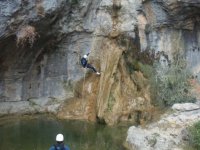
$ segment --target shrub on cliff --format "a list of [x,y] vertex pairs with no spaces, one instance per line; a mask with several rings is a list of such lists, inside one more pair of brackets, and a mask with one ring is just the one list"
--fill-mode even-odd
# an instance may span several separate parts
[[196,149],[200,149],[200,121],[194,124],[194,125],[189,128],[189,144]]
[[167,66],[163,67],[158,63],[155,64],[155,69],[156,71],[155,76],[152,77],[151,81],[152,89],[154,93],[155,104],[157,104],[163,106],[170,106],[174,104],[175,103],[194,102],[195,100],[190,91],[191,87],[191,86],[188,80],[190,76],[190,72],[186,69],[186,62],[184,58],[179,55],[174,55],[174,57],[175,57],[173,62]]
[[23,47],[28,44],[31,46],[29,47],[32,47],[34,42],[35,42],[36,38],[37,34],[38,35],[35,29],[35,27],[29,25],[25,25],[27,26],[24,26],[17,32],[16,37],[17,46],[21,45]]

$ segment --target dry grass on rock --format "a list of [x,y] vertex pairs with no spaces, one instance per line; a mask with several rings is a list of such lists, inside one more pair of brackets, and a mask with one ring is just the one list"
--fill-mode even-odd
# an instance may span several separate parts
[[24,26],[17,32],[16,37],[17,46],[21,46],[24,47],[26,45],[30,45],[28,46],[32,47],[36,39],[36,38],[38,35],[36,31],[35,27],[29,25],[25,25],[27,26]]

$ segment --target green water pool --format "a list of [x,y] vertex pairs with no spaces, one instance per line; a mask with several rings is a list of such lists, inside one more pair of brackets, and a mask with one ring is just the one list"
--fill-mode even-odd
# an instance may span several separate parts
[[55,143],[55,138],[57,133],[62,133],[65,138],[65,143],[73,150],[126,150],[123,146],[123,142],[124,142],[126,138],[126,134],[128,127],[124,125],[112,127],[107,126],[93,123],[89,123],[81,121],[75,121],[59,120],[52,116],[40,115],[41,116],[24,117],[0,119],[0,150],[48,150],[51,145]]

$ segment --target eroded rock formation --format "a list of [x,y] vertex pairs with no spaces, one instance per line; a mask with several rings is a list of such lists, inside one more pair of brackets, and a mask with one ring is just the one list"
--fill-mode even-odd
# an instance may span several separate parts
[[[98,27],[93,34],[95,34],[92,44],[92,56],[90,61],[94,63],[101,72],[101,76],[99,77],[93,74],[87,74],[80,83],[81,87],[78,94],[82,96],[78,100],[78,108],[85,108],[83,109],[73,109],[76,107],[68,107],[69,103],[65,104],[60,111],[59,116],[66,118],[73,118],[74,114],[79,118],[82,116],[86,119],[93,120],[93,121],[97,119],[101,122],[105,122],[108,124],[115,124],[120,121],[126,121],[131,120],[136,123],[140,122],[140,119],[149,118],[151,117],[146,113],[151,110],[150,97],[147,81],[140,71],[132,74],[128,71],[128,65],[125,60],[129,54],[134,55],[132,49],[137,47],[137,43],[133,41],[136,37],[134,32],[135,28],[133,24],[137,22],[136,18],[129,15],[133,13],[137,14],[136,10],[132,10],[130,6],[134,3],[133,2],[125,1],[102,1],[99,7],[100,9],[97,15],[97,20],[100,20]],[[141,82],[140,85],[135,85],[137,81]],[[137,87],[141,85],[140,89]]]

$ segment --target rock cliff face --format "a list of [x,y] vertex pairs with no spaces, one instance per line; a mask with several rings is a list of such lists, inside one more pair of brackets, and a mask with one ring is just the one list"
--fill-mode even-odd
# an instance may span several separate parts
[[143,7],[144,14],[142,14],[145,21],[148,26],[146,29],[146,35],[142,35],[148,39],[146,42],[147,47],[156,51],[164,51],[169,57],[169,59],[172,59],[174,53],[179,52],[183,53],[186,57],[188,63],[188,67],[191,67],[192,71],[197,74],[199,73],[198,65],[199,65],[197,59],[199,55],[199,13],[198,8],[199,10],[200,1],[190,0],[179,0],[181,1],[169,0],[165,1],[159,0],[161,1],[148,1],[144,2]]
[[[200,47],[199,11],[200,1],[196,0],[182,0],[178,1],[172,0],[98,0],[35,0],[31,1],[27,0],[14,1],[9,0],[0,2],[0,18],[1,22],[0,35],[0,103],[1,101],[0,110],[1,114],[17,113],[44,112],[56,112],[60,118],[85,119],[94,121],[97,119],[102,122],[113,124],[123,120],[130,120],[136,123],[140,123],[151,118],[150,113],[152,109],[148,79],[141,70],[136,68],[134,64],[134,60],[141,61],[149,64],[152,58],[148,54],[155,54],[162,51],[165,55],[159,60],[164,63],[172,60],[174,52],[182,52],[186,57],[188,63],[188,67],[198,76],[200,70],[198,57]],[[88,70],[81,68],[80,63],[80,57],[91,50],[89,60],[101,73],[100,77]],[[168,58],[164,57],[168,54]]]

